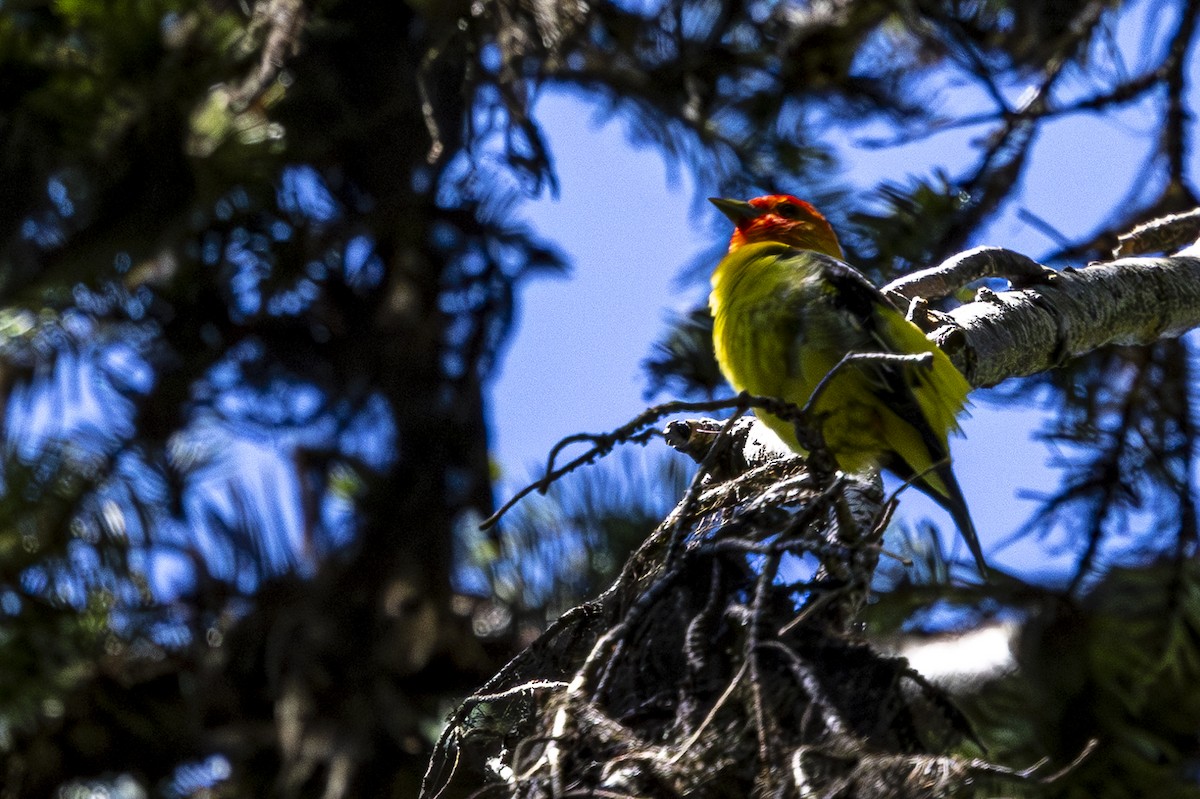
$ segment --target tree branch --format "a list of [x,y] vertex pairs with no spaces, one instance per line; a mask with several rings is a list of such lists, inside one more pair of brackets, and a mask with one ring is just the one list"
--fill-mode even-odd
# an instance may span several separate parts
[[892,301],[898,301],[902,307],[915,298],[938,298],[947,297],[973,281],[990,277],[1003,277],[1020,286],[1043,282],[1056,272],[1019,253],[999,247],[976,247],[949,258],[938,265],[902,276],[881,289]]
[[992,386],[1008,378],[1030,375],[1055,367],[1065,360],[1110,344],[1145,345],[1166,337],[1178,336],[1200,323],[1200,258],[1188,256],[1160,258],[1130,258],[1079,269],[1067,268],[1044,286],[995,293],[981,288],[976,300],[947,313],[948,323],[929,335],[931,339],[946,351],[974,387]]

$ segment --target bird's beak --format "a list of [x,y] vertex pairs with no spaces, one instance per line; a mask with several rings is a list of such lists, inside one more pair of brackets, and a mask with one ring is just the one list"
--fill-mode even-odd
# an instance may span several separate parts
[[732,221],[736,224],[743,220],[752,218],[758,215],[759,211],[746,201],[721,198],[710,198],[708,200]]

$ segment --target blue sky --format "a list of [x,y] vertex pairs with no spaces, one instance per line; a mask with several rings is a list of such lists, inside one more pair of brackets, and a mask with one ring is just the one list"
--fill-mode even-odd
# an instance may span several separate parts
[[[581,96],[549,90],[535,108],[554,154],[561,183],[561,196],[528,203],[524,213],[539,233],[558,243],[574,262],[570,277],[534,280],[520,293],[518,323],[492,392],[493,451],[510,486],[526,480],[556,440],[574,432],[611,430],[646,407],[641,366],[671,311],[686,311],[701,302],[707,287],[679,284],[680,271],[715,240],[710,218],[698,216],[694,186],[684,172],[673,181],[657,151],[630,147],[619,119],[600,124],[593,107]],[[1134,188],[1148,153],[1146,107],[1134,105],[1111,117],[1088,115],[1066,117],[1049,123],[1037,141],[1021,188],[1021,204],[1006,208],[975,243],[1004,246],[1036,257],[1054,248],[1054,240],[1017,216],[1018,208],[1029,211],[1069,237],[1081,237],[1104,222],[1103,215]],[[990,547],[1015,532],[1036,505],[1016,496],[1022,488],[1045,492],[1057,484],[1058,475],[1046,466],[1052,452],[1031,438],[1044,416],[1041,408],[999,408],[981,391],[974,393],[972,417],[963,421],[965,437],[953,442],[955,465],[990,560],[1026,571],[1056,571],[1069,565],[1032,541],[994,553]],[[861,139],[884,131],[860,131],[838,138],[845,184],[867,188],[883,180],[902,182],[910,175],[929,175],[937,167],[956,175],[975,159],[974,140],[984,128],[953,130],[913,144],[882,149],[861,146]],[[1148,6],[1143,2],[1128,5],[1117,35],[1129,62],[1108,67],[1133,71],[1140,53],[1160,40],[1164,22],[1148,33],[1141,20]],[[923,497],[909,491],[901,507],[900,520],[934,519],[947,535],[954,532],[949,518]],[[971,88],[947,83],[940,96],[957,108],[979,102]],[[1079,79],[1065,89],[1086,95],[1100,87]]]

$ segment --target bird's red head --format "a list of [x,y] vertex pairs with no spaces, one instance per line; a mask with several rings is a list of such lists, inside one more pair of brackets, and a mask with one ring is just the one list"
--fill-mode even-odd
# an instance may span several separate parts
[[824,216],[810,204],[791,195],[767,195],[744,201],[710,198],[711,202],[736,224],[730,244],[731,251],[748,244],[764,242],[777,242],[801,249],[812,250],[839,258],[844,257],[836,235]]

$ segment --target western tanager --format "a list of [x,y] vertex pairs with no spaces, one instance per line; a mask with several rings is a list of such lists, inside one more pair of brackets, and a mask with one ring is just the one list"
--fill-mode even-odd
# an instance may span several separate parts
[[[843,471],[853,472],[882,467],[911,482],[950,512],[983,575],[986,567],[973,523],[949,462],[948,433],[958,430],[956,415],[963,410],[970,385],[952,363],[859,272],[845,263],[838,239],[825,218],[811,205],[790,195],[769,195],[746,201],[719,199],[710,200],[736,224],[728,251],[713,271],[710,309],[714,318],[714,347],[721,370],[735,390],[779,398],[803,407],[820,381],[849,353],[932,353],[932,363],[859,362],[833,375],[813,409],[827,448]],[[758,416],[798,452],[803,452],[791,423],[761,411]]]

